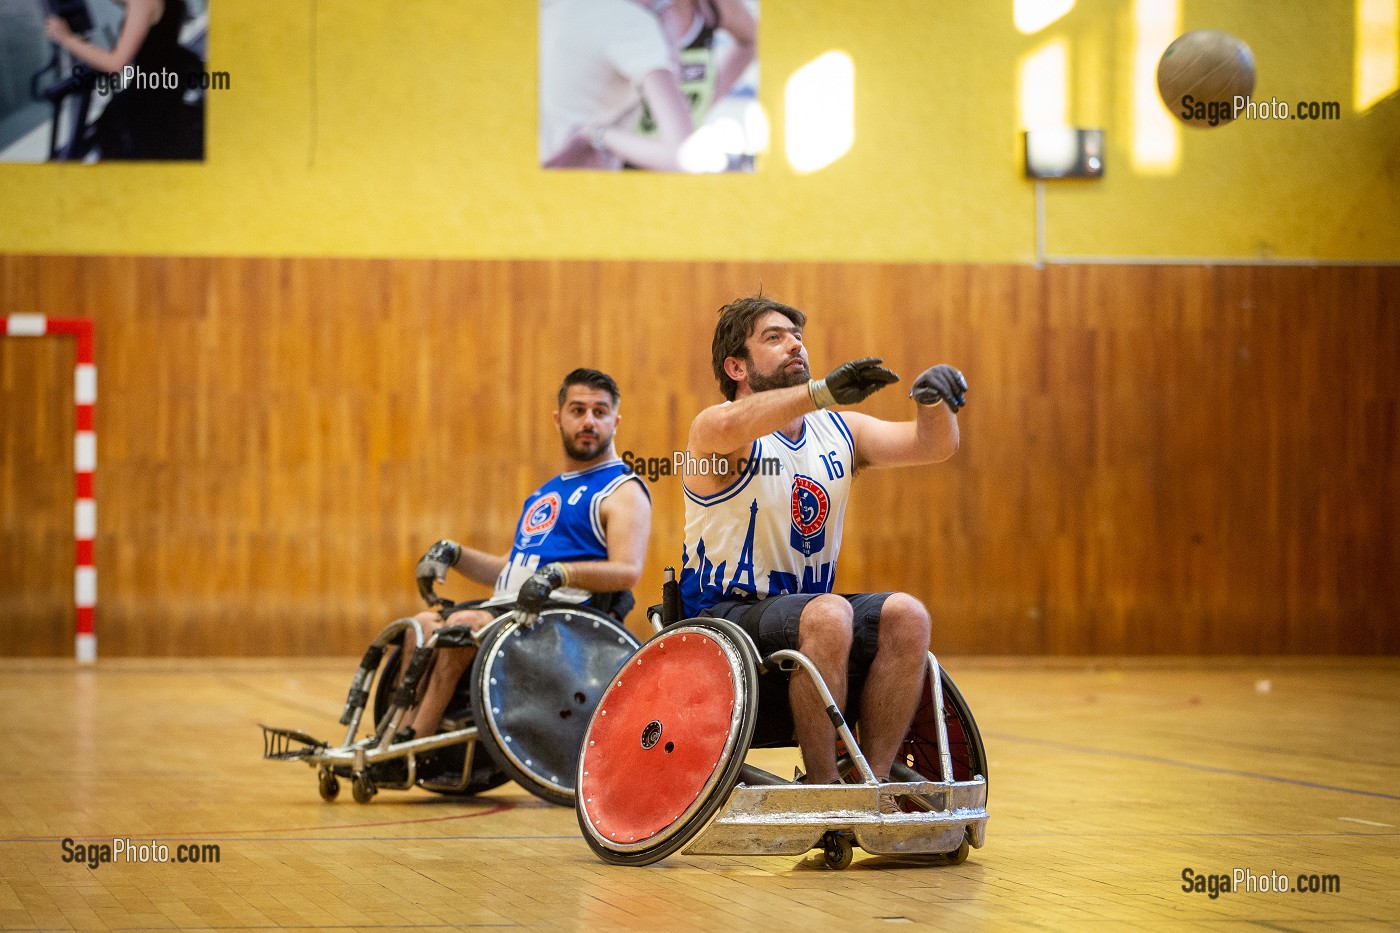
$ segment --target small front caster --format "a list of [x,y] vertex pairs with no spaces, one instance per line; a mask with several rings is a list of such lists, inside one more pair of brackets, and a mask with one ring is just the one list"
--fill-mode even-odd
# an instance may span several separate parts
[[334,801],[337,797],[340,790],[340,786],[336,776],[331,770],[326,769],[319,772],[318,781],[318,787],[321,798],[328,802]]
[[850,839],[845,833],[830,831],[823,836],[823,854],[826,867],[833,870],[841,870],[846,868],[851,864],[853,856],[853,847]]
[[360,804],[368,804],[377,791],[373,780],[364,771],[356,771],[352,778],[352,794],[355,801]]

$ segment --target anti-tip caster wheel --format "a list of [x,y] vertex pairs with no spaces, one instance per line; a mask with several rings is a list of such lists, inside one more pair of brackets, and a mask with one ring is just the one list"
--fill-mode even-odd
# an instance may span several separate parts
[[368,804],[377,791],[373,781],[366,772],[360,771],[354,774],[352,778],[352,794],[355,801],[360,804]]
[[844,833],[832,831],[826,833],[823,838],[823,857],[826,867],[833,870],[843,870],[851,864],[853,856],[853,848],[850,838]]
[[340,785],[335,774],[330,769],[319,771],[318,780],[318,787],[321,798],[327,802],[334,801],[338,796],[340,789]]
[[962,864],[968,857],[970,849],[970,843],[967,834],[965,833],[957,849],[949,853],[945,853],[943,857],[948,865],[955,865]]

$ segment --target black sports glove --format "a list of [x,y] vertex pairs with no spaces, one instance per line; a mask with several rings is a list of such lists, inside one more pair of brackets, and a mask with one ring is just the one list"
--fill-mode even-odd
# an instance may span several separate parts
[[525,581],[520,590],[517,599],[517,610],[529,615],[537,615],[545,606],[551,593],[556,589],[567,584],[568,575],[563,565],[556,562],[545,566]]
[[845,405],[859,403],[883,387],[898,381],[899,376],[880,365],[884,361],[879,358],[864,358],[840,365],[823,379],[809,381],[808,388],[812,399],[818,408],[826,408],[839,404]]
[[444,582],[449,569],[457,563],[461,555],[461,546],[451,540],[443,539],[431,546],[418,563],[415,573],[416,578],[420,580],[434,579],[440,582]]
[[945,400],[954,414],[965,405],[965,394],[968,390],[967,382],[961,372],[950,365],[942,364],[926,369],[914,382],[910,395],[918,404],[931,406]]

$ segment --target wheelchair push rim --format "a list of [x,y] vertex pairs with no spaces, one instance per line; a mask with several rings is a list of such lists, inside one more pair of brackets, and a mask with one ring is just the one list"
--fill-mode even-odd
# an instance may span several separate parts
[[503,616],[482,641],[470,673],[472,707],[476,711],[482,742],[491,758],[520,785],[542,799],[564,806],[573,805],[578,761],[587,725],[604,691],[616,673],[641,645],[638,639],[615,619],[584,607],[544,609],[536,623],[528,626],[514,613]]
[[646,865],[679,851],[708,825],[727,800],[737,781],[752,739],[756,712],[756,660],[748,636],[728,623],[717,619],[694,619],[665,630],[648,641],[612,680],[589,724],[579,764],[576,812],[585,839],[600,858],[617,864]]

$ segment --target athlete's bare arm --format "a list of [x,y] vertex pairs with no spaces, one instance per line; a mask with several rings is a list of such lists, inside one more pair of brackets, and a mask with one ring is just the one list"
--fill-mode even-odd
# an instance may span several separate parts
[[449,570],[454,570],[474,581],[489,585],[493,583],[506,564],[507,558],[463,546],[449,539],[443,539],[433,544],[419,561],[415,569],[415,576],[420,580],[434,578],[439,583],[445,582]]
[[949,459],[959,448],[959,431],[956,417],[946,405],[930,406],[919,405],[916,420],[905,422],[888,422],[859,412],[843,411],[841,415],[853,435],[857,471],[863,469],[936,463]]
[[746,456],[753,441],[777,430],[803,415],[817,410],[806,384],[797,386],[756,393],[734,402],[717,404],[702,411],[692,422],[686,450],[697,456],[716,455],[734,460]]
[[687,473],[684,478],[686,488],[699,495],[710,495],[728,486],[739,473],[739,461],[748,455],[753,441],[788,425],[818,408],[817,401],[821,399],[823,405],[856,404],[881,388],[898,380],[898,376],[883,367],[879,358],[867,357],[838,366],[823,379],[810,381],[805,385],[751,393],[728,405],[717,405],[702,411],[692,423],[687,450],[696,457],[715,455],[730,466],[727,472],[710,471],[710,475]]
[[462,545],[461,554],[455,567],[456,571],[476,582],[487,585],[494,585],[499,575],[507,563],[507,555],[496,555]]
[[605,561],[572,562],[564,564],[570,586],[579,587],[597,593],[608,593],[631,589],[641,580],[651,528],[651,499],[636,481],[622,484],[603,500],[599,513],[607,546],[608,557]]
[[114,48],[110,51],[92,44],[74,33],[63,18],[51,15],[46,18],[46,32],[51,39],[94,70],[104,73],[118,73],[133,62],[150,31],[163,14],[163,7],[155,0],[127,0],[127,13]]
[[755,57],[757,40],[757,23],[743,0],[717,0],[716,6],[719,12],[719,27],[727,32],[735,41],[729,52],[718,65],[712,102],[718,102],[726,96]]
[[656,70],[646,75],[641,82],[642,96],[655,120],[657,128],[656,136],[645,136],[633,131],[612,127],[602,130],[601,141],[605,147],[627,162],[640,168],[661,171],[680,171],[679,149],[694,130],[693,118],[675,72],[668,70]]
[[968,385],[961,372],[945,363],[926,369],[915,381],[910,394],[916,404],[916,418],[909,422],[888,422],[855,412],[843,414],[855,442],[856,468],[914,465],[945,461],[957,451],[960,439],[956,412],[964,405]]

